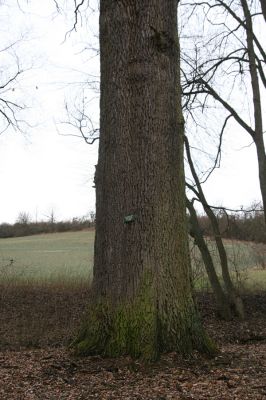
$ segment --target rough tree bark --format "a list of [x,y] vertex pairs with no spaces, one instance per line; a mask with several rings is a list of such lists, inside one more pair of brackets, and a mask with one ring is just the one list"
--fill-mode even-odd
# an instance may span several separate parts
[[185,196],[183,162],[183,128],[180,103],[177,90],[179,77],[177,64],[178,52],[176,0],[155,0],[151,1],[135,0],[100,0],[101,106],[99,157],[95,179],[96,189],[96,227],[94,273],[90,303],[86,320],[74,345],[78,353],[114,356],[125,354],[150,360],[156,359],[161,352],[174,351],[187,354],[194,349],[209,352],[214,351],[214,346],[203,331],[194,303],[191,289],[187,231],[185,208]]

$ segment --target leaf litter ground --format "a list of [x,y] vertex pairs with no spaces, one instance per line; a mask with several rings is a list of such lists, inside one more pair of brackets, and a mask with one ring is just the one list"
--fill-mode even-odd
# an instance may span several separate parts
[[87,290],[83,288],[19,288],[2,288],[0,300],[0,400],[22,400],[53,399],[57,400],[86,399],[112,400],[125,399],[144,400],[196,399],[243,400],[248,399],[259,400],[266,399],[266,293],[249,294],[244,297],[247,311],[247,319],[243,322],[236,320],[225,322],[216,318],[213,306],[212,294],[197,295],[199,306],[206,329],[219,345],[220,353],[213,359],[204,357],[197,352],[189,359],[182,359],[174,353],[163,356],[159,362],[149,365],[123,357],[116,359],[106,359],[99,357],[76,358],[67,349],[67,345],[72,339],[78,327],[81,316],[86,307]]

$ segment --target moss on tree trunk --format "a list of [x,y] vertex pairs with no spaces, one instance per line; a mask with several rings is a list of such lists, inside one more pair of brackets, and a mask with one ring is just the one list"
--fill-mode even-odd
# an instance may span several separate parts
[[164,315],[163,306],[159,307],[155,300],[155,296],[153,292],[150,280],[145,279],[141,285],[141,289],[134,298],[130,300],[126,299],[120,304],[115,306],[111,306],[111,299],[104,298],[100,303],[94,301],[90,303],[82,328],[76,340],[73,344],[77,355],[93,355],[100,354],[104,356],[114,357],[128,354],[135,358],[141,358],[148,361],[153,361],[158,359],[161,353],[175,350],[180,354],[188,355],[195,349],[210,354],[214,354],[217,349],[213,343],[204,332],[192,299],[191,300],[191,307],[189,307],[186,300],[186,308],[175,308],[176,312],[171,315],[167,312]]

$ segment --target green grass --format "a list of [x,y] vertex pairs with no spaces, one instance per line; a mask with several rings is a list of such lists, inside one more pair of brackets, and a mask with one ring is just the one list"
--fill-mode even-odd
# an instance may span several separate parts
[[[242,291],[252,290],[250,291],[265,290],[266,288],[266,245],[247,242],[225,240],[224,243],[226,248],[229,268],[233,280],[237,288]],[[197,290],[210,289],[210,285],[206,274],[205,269],[198,250],[191,241],[192,264],[194,279],[194,285]],[[221,270],[219,260],[219,258],[215,244],[212,240],[208,240],[208,244],[215,266],[218,276],[221,276]]]
[[[62,283],[65,285],[68,283],[86,283],[90,281],[92,276],[94,235],[94,230],[87,231],[47,234],[16,238],[6,239],[0,239],[0,283],[6,283],[10,284],[21,283]],[[226,245],[230,267],[237,284],[246,289],[266,289],[266,269],[262,269],[266,264],[266,245],[226,241]],[[205,271],[197,249],[193,251],[192,264],[194,265],[195,287],[199,289],[203,289],[208,287]],[[209,241],[209,245],[217,267],[218,275],[220,272],[218,259],[213,242]]]
[[246,271],[246,277],[243,281],[242,286],[243,291],[250,291],[255,292],[259,291],[266,290],[266,270],[252,269]]
[[91,280],[93,260],[93,255],[94,231],[81,231],[79,232],[72,232],[48,234],[6,239],[0,239],[0,281],[5,281],[10,283],[14,281],[39,283],[61,281],[82,282]]

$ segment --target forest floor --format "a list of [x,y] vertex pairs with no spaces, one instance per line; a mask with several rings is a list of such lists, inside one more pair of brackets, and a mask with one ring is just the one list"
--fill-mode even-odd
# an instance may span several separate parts
[[266,399],[266,293],[249,294],[244,296],[247,313],[247,320],[243,322],[236,320],[225,322],[216,318],[214,310],[214,302],[211,294],[198,294],[198,303],[206,329],[219,346],[220,353],[214,358],[207,358],[196,352],[188,359],[182,359],[174,353],[163,356],[159,362],[152,364],[147,364],[124,357],[117,359],[106,359],[99,357],[76,358],[66,349],[77,330],[81,316],[86,307],[87,292],[85,288],[60,288],[0,287],[0,400],[50,400],[83,399],[144,400],[196,399],[243,400],[247,399],[258,400]]

